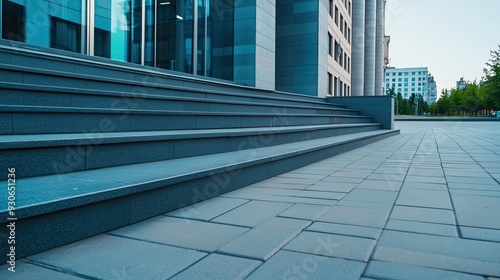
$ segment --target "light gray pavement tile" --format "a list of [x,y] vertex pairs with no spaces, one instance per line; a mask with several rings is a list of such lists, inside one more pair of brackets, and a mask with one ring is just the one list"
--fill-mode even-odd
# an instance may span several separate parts
[[408,175],[411,176],[417,176],[436,177],[444,177],[444,175],[443,171],[441,167],[435,168],[419,168],[413,167],[408,170]]
[[410,221],[398,220],[389,220],[385,228],[386,229],[398,231],[410,232],[426,234],[435,235],[447,236],[454,237],[458,237],[457,227],[453,225],[449,225],[428,223]]
[[455,189],[459,189],[478,190],[500,191],[500,187],[498,184],[496,185],[479,184],[469,183],[449,182],[447,186],[451,189],[450,190]]
[[372,227],[383,228],[387,220],[389,213],[389,209],[381,209],[367,208],[344,206],[334,206],[323,215],[323,216],[318,219],[318,221],[343,224],[363,226]]
[[445,184],[434,184],[428,183],[410,182],[404,182],[402,188],[405,189],[405,188],[420,189],[437,190],[444,191],[448,191],[447,185]]
[[147,279],[164,279],[172,276],[193,264],[207,255],[201,252],[158,244],[124,238],[113,236],[103,234],[70,244],[28,257],[30,261],[41,263],[61,269],[100,279],[140,279],[144,277],[144,273],[147,272]]
[[482,178],[491,178],[491,177],[487,172],[481,171],[483,172],[477,171],[455,170],[446,170],[445,173],[447,177],[463,177]]
[[462,238],[472,239],[479,240],[491,241],[500,243],[500,230],[488,229],[483,228],[465,227],[461,226],[459,227],[460,229]]
[[452,194],[463,195],[472,195],[479,196],[496,197],[500,197],[500,188],[496,191],[480,190],[459,189],[450,189],[450,193]]
[[171,279],[177,280],[186,279],[211,279],[215,280],[226,279],[244,279],[258,267],[260,266],[262,262],[258,261],[213,253],[182,272]]
[[500,276],[500,264],[498,261],[500,258],[500,243],[487,242],[455,238],[388,231],[384,231],[378,243],[372,259],[377,260],[410,264],[431,267],[481,275]]
[[68,274],[61,272],[56,271],[46,268],[31,264],[21,261],[17,261],[13,272],[7,269],[11,266],[7,264],[0,267],[0,279],[5,280],[29,280],[40,279],[63,280],[74,280],[85,279],[79,277]]
[[175,217],[193,219],[199,220],[208,221],[237,207],[249,201],[249,200],[231,198],[217,197],[212,199],[211,199],[189,206],[167,213],[166,215]]
[[417,176],[407,176],[405,180],[405,182],[413,182],[430,183],[445,184],[446,182],[446,181],[443,175],[443,177],[435,177]]
[[306,188],[309,190],[326,191],[346,193],[350,191],[355,187],[358,185],[355,183],[349,183],[329,182],[322,181],[317,183],[316,183]]
[[410,280],[419,280],[423,279],[430,280],[441,280],[445,279],[462,280],[484,280],[484,277],[467,274],[444,270],[398,263],[374,261],[370,261],[363,275],[367,277],[372,277],[376,279],[387,279]]
[[455,211],[459,225],[463,226],[478,227],[496,229],[500,229],[500,197],[492,197],[480,196],[464,195],[452,194],[452,199],[455,207]]
[[383,209],[390,210],[392,209],[393,205],[392,203],[387,203],[367,202],[352,201],[346,200],[340,200],[334,205],[339,206],[347,206],[361,208]]
[[354,170],[350,171],[344,171],[343,169],[341,170],[336,172],[329,177],[341,177],[354,178],[358,178],[363,179],[370,175],[371,171],[357,170],[359,171]]
[[327,199],[338,200],[342,199],[345,195],[345,193],[333,192],[329,192],[310,190],[303,190],[293,195],[293,196],[298,197],[312,198]]
[[432,223],[444,224],[455,225],[455,219],[453,211],[449,210],[424,208],[415,207],[395,206],[393,209],[390,219],[394,219],[425,222]]
[[316,178],[298,178],[280,177],[273,177],[262,182],[265,183],[275,183],[290,184],[294,184],[301,185],[308,184],[308,185],[316,183],[316,182],[320,180]]
[[444,255],[456,258],[496,263],[500,266],[500,243],[463,239],[442,236],[428,235],[413,233],[399,232],[388,230],[384,230],[378,242],[377,246],[431,254],[438,255]]
[[239,237],[219,249],[219,252],[227,254],[260,260],[264,261],[268,259],[280,249],[284,245],[298,234],[312,222],[302,220],[281,218],[277,218],[274,218],[256,227]]
[[242,226],[253,227],[274,217],[288,208],[293,205],[290,203],[275,202],[261,201],[251,201],[224,214],[212,220],[214,222]]
[[274,195],[291,196],[301,191],[299,190],[288,189],[278,188],[266,188],[253,186],[249,186],[230,192],[233,194],[269,194]]
[[447,191],[426,190],[420,189],[416,189],[406,188],[401,190],[395,205],[411,206],[420,207],[436,208],[447,209],[453,209],[450,200],[449,195]]
[[277,202],[288,203],[299,203],[308,204],[321,205],[332,206],[334,205],[339,201],[335,200],[327,199],[307,198],[303,197],[285,196],[249,193],[245,194],[229,193],[222,196],[227,197],[240,198],[251,199],[257,201]]
[[447,176],[446,178],[447,182],[452,183],[467,183],[481,185],[490,185],[499,186],[499,184],[492,178],[491,177],[487,178],[465,177]]
[[204,251],[213,252],[230,241],[245,233],[249,229],[240,227],[212,223],[193,220],[182,219],[170,217],[160,216],[143,221],[132,225],[126,226],[110,232],[111,234],[121,236],[160,243]]
[[288,173],[300,175],[301,174],[323,175],[327,176],[333,173],[339,169],[330,169],[332,170],[326,169],[321,169],[306,167],[308,168],[302,168],[294,170]]
[[356,188],[349,193],[342,199],[346,200],[357,201],[367,202],[390,203],[394,203],[398,194],[397,192],[389,191],[374,190],[358,189]]
[[327,175],[309,174],[299,174],[290,172],[277,176],[279,178],[290,178],[309,179],[313,179],[320,180],[327,176]]
[[342,258],[345,259],[367,262],[371,254],[376,243],[376,240],[341,235],[304,231],[285,245],[284,249],[292,251],[307,253],[317,255]]
[[319,182],[330,182],[349,183],[354,183],[358,184],[364,180],[364,178],[360,178],[348,177],[336,176],[334,173],[333,175],[326,177]]
[[374,174],[391,174],[402,175],[406,175],[408,169],[406,168],[396,166],[394,167],[390,167],[384,166],[376,169],[373,173]]
[[392,181],[403,182],[405,178],[405,175],[395,174],[372,174],[365,178],[368,180],[377,180],[388,181],[386,180]]
[[339,224],[319,222],[315,222],[307,228],[306,227],[306,231],[320,232],[325,233],[329,233],[341,235],[346,235],[356,237],[360,237],[372,239],[378,239],[383,230],[375,228],[368,227]]
[[315,279],[319,280],[328,279],[334,279],[357,280],[361,275],[366,265],[365,263],[340,259],[295,252],[281,250],[249,276],[248,280],[275,279]]
[[[372,180],[366,179],[357,186],[356,189],[364,189],[379,190],[390,191],[394,191],[396,192],[400,190],[402,183],[402,182],[395,181],[391,180],[384,181],[378,180]],[[386,178],[389,179],[390,176]]]
[[282,212],[279,216],[282,217],[301,219],[314,221],[325,213],[331,207],[327,206],[316,205],[302,204],[294,204],[293,206]]
[[251,186],[259,187],[264,188],[281,188],[286,189],[301,190],[306,188],[310,186],[310,184],[295,184],[277,183],[273,183],[262,181],[263,182],[259,182],[252,185]]

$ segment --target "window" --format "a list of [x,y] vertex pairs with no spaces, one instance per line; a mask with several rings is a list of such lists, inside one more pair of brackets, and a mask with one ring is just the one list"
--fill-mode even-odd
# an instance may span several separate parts
[[412,86],[415,86],[415,82],[412,82]]
[[412,72],[412,75],[415,75],[416,73],[417,72]]
[[408,88],[404,88],[404,92],[408,92]]
[[390,84],[386,83],[386,88],[389,88],[390,86]]
[[407,76],[408,76],[409,73],[408,72],[404,72],[404,75]]
[[398,76],[402,76],[402,73],[400,72],[399,71]]
[[387,78],[385,79],[387,83],[388,82],[391,80]]
[[415,78],[413,76],[412,81],[415,81]]
[[418,86],[421,86],[423,84],[420,82],[419,81]]
[[340,45],[336,40],[335,43],[334,48],[335,46],[334,53],[335,51],[334,56],[335,61],[339,62],[339,58],[341,58],[342,50]]
[[351,17],[351,3],[349,0],[348,5],[348,13]]
[[413,86],[412,91],[413,92],[415,92],[415,88]]
[[408,82],[408,78],[404,78],[404,81],[407,82]]
[[347,55],[344,51],[344,60],[343,58],[344,66],[344,70],[347,70]]
[[390,76],[390,73],[385,73],[386,76]]
[[343,83],[340,79],[339,77],[339,85],[340,83],[339,88],[339,96],[343,96],[343,90],[342,92],[343,87]]
[[348,28],[347,37],[349,43],[351,43],[351,30],[352,29]]
[[396,78],[392,78],[392,82],[395,82],[396,80]]
[[350,86],[347,86],[347,91],[346,96],[350,96]]
[[329,14],[332,18],[333,16],[333,0],[329,0]]
[[335,4],[335,23],[338,27],[339,23],[339,11],[337,6]]
[[343,28],[344,26],[344,22],[343,17],[344,16],[340,15],[340,31],[343,33],[344,32]]
[[329,47],[328,51],[329,55],[333,57],[333,38],[332,36],[328,31],[329,44],[328,48]]
[[404,83],[404,86],[407,87],[408,87],[408,83]]
[[334,77],[334,90],[333,88],[334,92],[334,96],[338,96],[338,78],[336,77]]
[[396,76],[396,73],[394,72],[393,71],[392,76]]
[[348,57],[348,73],[350,73],[351,61],[350,57]]
[[347,22],[344,21],[344,36],[347,40]]
[[51,22],[52,26],[51,31],[51,48],[61,49],[66,51],[79,52],[81,48],[80,25],[54,17],[51,17]]
[[331,73],[328,73],[328,95],[332,95],[332,83],[333,77]]
[[398,78],[398,82],[401,82],[402,80],[402,78]]
[[398,87],[402,87],[402,83],[398,83]]
[[3,1],[3,4],[1,17],[2,23],[2,38],[14,41],[25,42],[25,7],[21,5],[8,1]]

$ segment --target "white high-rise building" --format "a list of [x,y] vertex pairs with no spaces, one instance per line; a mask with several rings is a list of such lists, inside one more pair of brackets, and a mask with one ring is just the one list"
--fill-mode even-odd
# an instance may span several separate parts
[[404,98],[409,98],[414,93],[419,96],[423,96],[424,100],[429,104],[436,102],[437,94],[436,83],[433,76],[429,72],[427,67],[396,68],[392,67],[386,69],[385,80],[386,93],[391,87],[397,93],[401,93]]

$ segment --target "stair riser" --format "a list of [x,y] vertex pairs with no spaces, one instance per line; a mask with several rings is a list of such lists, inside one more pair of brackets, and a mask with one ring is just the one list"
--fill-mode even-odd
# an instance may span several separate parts
[[270,106],[255,104],[234,104],[222,103],[212,100],[191,101],[144,98],[137,96],[121,96],[78,94],[71,92],[55,93],[43,91],[33,91],[13,89],[0,89],[2,101],[2,105],[41,106],[68,107],[97,108],[155,110],[196,111],[216,112],[267,113],[272,113],[278,110],[291,114],[328,114],[351,115],[359,115],[358,111],[343,110],[335,109],[335,105],[328,108],[301,108],[296,108],[283,105],[276,105]]
[[[275,134],[265,133],[249,136],[186,139],[143,142],[109,144],[101,145],[104,139],[82,139],[75,145],[70,146],[7,150],[1,151],[2,155],[0,159],[0,169],[5,170],[12,167],[16,168],[17,176],[21,178],[62,173],[115,166],[149,162],[227,152],[263,147],[334,136],[377,130],[380,126],[371,126],[343,128],[335,128],[287,133],[279,133]],[[7,174],[0,174],[0,180],[7,180]]]
[[17,112],[0,114],[0,134],[6,135],[13,134],[69,133],[139,131],[194,129],[233,128],[266,127],[277,127],[302,125],[335,124],[366,123],[371,118],[343,116],[334,117],[330,116],[278,116],[282,112],[277,109],[276,116],[270,116],[233,115],[228,116],[180,115],[135,114],[120,113],[66,113],[62,112],[46,113]]
[[[296,156],[259,164],[248,167],[156,189],[127,196],[112,199],[79,207],[71,208],[65,210],[23,219],[16,221],[16,260],[21,258],[43,251],[130,224],[207,199],[214,197],[321,160],[385,138],[398,133],[395,132],[351,142]],[[0,261],[6,263],[8,251],[7,246],[1,246]],[[7,236],[7,224],[3,222],[0,226],[0,236]]]

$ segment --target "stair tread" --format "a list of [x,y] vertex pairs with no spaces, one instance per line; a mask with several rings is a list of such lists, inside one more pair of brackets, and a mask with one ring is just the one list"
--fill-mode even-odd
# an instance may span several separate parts
[[[20,90],[39,91],[75,94],[82,94],[94,96],[113,96],[122,98],[145,99],[158,99],[168,101],[176,101],[217,103],[224,104],[245,105],[271,107],[277,107],[328,110],[354,111],[358,112],[360,110],[346,108],[345,105],[330,103],[300,101],[300,105],[280,104],[271,103],[275,98],[269,97],[268,96],[269,102],[259,102],[230,100],[224,99],[187,97],[174,95],[146,94],[142,93],[125,93],[118,91],[100,90],[77,88],[72,88],[56,86],[38,85],[29,85],[17,83],[0,82],[0,88],[16,89]],[[246,99],[262,99],[261,97],[245,96]],[[276,101],[284,101],[299,102],[292,100],[284,100],[280,98],[276,98]],[[310,106],[303,105],[305,104],[310,104]]]
[[[164,186],[246,167],[290,157],[354,141],[397,132],[397,130],[375,130],[375,131],[356,133],[266,147],[216,154],[121,166],[112,167],[69,173],[27,178],[17,178],[16,183],[16,217],[23,218],[87,204],[121,196],[153,189]],[[0,196],[0,220],[8,217],[6,196]],[[46,193],[39,190],[46,188]]]
[[175,140],[182,139],[207,138],[220,137],[236,137],[265,134],[296,132],[336,128],[349,128],[373,126],[381,126],[377,123],[358,123],[354,124],[337,124],[297,126],[269,127],[245,128],[196,129],[190,130],[141,131],[123,132],[76,133],[44,134],[0,135],[0,150],[5,149],[45,147],[68,145],[126,143],[144,141]]
[[237,112],[209,111],[165,110],[153,110],[131,109],[120,109],[100,108],[78,107],[50,106],[36,106],[4,105],[0,105],[0,112],[13,113],[21,112],[26,113],[95,113],[136,114],[151,114],[174,115],[200,115],[219,116],[217,115],[226,116],[244,116],[248,115],[255,116],[312,116],[319,117],[338,116],[360,118],[367,118],[366,116],[354,115],[328,114],[313,114],[309,113],[303,114],[290,113],[272,112]]

